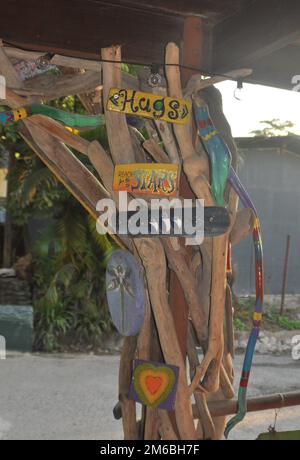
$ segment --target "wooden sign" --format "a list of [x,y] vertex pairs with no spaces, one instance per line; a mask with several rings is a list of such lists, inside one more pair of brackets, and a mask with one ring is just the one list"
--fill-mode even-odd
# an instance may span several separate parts
[[137,116],[179,124],[186,124],[189,120],[191,112],[191,102],[183,99],[177,99],[149,93],[145,93],[129,89],[125,89],[111,88],[108,96],[107,109],[109,110]]
[[141,328],[144,320],[145,303],[144,290],[144,284],[140,268],[133,256],[127,251],[121,250],[117,250],[112,253],[109,259],[106,270],[106,293],[108,305],[112,320],[114,324],[120,333],[125,336],[132,336],[137,335]]
[[157,363],[140,360],[134,360],[134,367],[129,395],[129,399],[139,402],[152,408],[164,409],[170,411],[174,409],[175,400],[178,380],[179,371],[178,367],[162,363]]
[[120,165],[116,165],[114,172],[113,191],[127,191],[128,193],[141,194],[169,197],[174,197],[177,195],[178,179],[178,165],[172,164],[124,164]]

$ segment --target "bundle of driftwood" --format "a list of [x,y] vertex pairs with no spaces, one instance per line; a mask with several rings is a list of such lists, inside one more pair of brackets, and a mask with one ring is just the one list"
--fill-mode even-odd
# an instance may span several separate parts
[[[208,405],[213,400],[233,399],[233,359],[234,349],[231,287],[228,282],[226,268],[229,243],[235,245],[252,231],[253,221],[250,210],[237,212],[237,196],[228,185],[226,203],[231,219],[231,227],[225,235],[214,238],[206,238],[201,246],[186,247],[180,238],[119,238],[125,248],[131,251],[143,267],[147,288],[145,321],[139,336],[125,338],[120,364],[119,381],[119,412],[122,417],[125,439],[162,439],[166,440],[185,439],[220,439],[224,433],[225,417],[213,418]],[[17,50],[0,48],[0,72],[6,77],[8,85],[5,104],[15,108],[39,100],[46,100],[68,94],[81,94],[88,111],[96,113],[104,107],[109,146],[109,153],[96,140],[90,143],[68,131],[60,124],[42,115],[36,115],[20,123],[19,132],[40,157],[92,215],[96,216],[96,203],[102,197],[118,198],[112,189],[114,165],[124,163],[135,163],[147,161],[177,163],[181,170],[181,194],[204,199],[207,206],[213,205],[210,183],[209,161],[198,137],[192,119],[188,126],[170,125],[161,121],[146,121],[149,139],[145,140],[138,131],[127,124],[125,115],[106,111],[105,104],[110,88],[145,85],[145,81],[124,81],[121,71],[121,48],[117,47],[102,49],[103,64],[55,58],[55,65],[84,68],[85,71],[64,72],[59,76],[38,75],[37,80],[22,82],[13,65],[14,59],[34,59],[38,57]],[[170,363],[180,369],[174,412],[143,407],[141,420],[137,420],[136,403],[128,398],[133,359]],[[165,65],[166,86],[153,90],[177,98],[195,96],[200,97],[208,106],[214,123],[233,152],[233,166],[237,166],[237,154],[228,124],[223,114],[220,93],[207,81],[194,76],[182,91],[179,66]],[[98,173],[99,178],[94,177],[71,152],[65,145],[70,146],[88,157]],[[179,49],[173,42],[166,46],[165,64],[179,64]],[[103,91],[102,103],[97,92]]]

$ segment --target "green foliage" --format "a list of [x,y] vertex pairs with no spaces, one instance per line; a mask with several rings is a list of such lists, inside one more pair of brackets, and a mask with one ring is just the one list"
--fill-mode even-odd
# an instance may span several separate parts
[[300,328],[300,321],[294,320],[287,316],[279,316],[278,319],[278,325],[282,328],[286,330],[299,330]]
[[[104,275],[106,251],[112,250],[112,244],[94,230],[95,225],[74,199],[68,199],[65,203],[61,203],[61,215],[49,223],[47,231],[43,233],[34,248],[35,272],[34,282],[36,287],[35,293],[36,319],[36,348],[51,351],[69,343],[75,344],[79,347],[89,345],[100,347],[103,333],[110,329],[111,324],[105,300],[103,279]],[[54,320],[50,330],[51,334],[44,332],[49,330],[48,326],[49,318]],[[66,320],[62,331],[61,318],[65,316]],[[54,310],[53,316],[48,313]]]
[[49,105],[53,106],[53,107],[73,113],[77,113],[85,115],[87,113],[86,112],[80,100],[77,96],[67,96],[55,100],[50,102]]
[[[297,317],[297,310],[289,310],[287,309],[284,316],[280,316],[278,308],[269,305],[265,303],[264,310],[262,327],[264,330],[276,332],[282,329],[287,330],[300,330],[300,322]],[[255,300],[254,296],[247,298],[240,298],[237,305],[235,307],[234,325],[236,330],[242,331],[249,330],[252,326],[252,317]]]
[[122,63],[121,66],[121,70],[124,72],[129,74],[133,76],[138,76],[138,75],[141,71],[143,67],[144,66],[139,65],[129,64]]
[[265,127],[259,130],[254,130],[249,133],[255,135],[253,136],[273,137],[280,136],[284,136],[290,134],[290,130],[294,128],[294,124],[290,121],[281,121],[278,119],[274,119],[270,120],[264,120],[259,123],[265,125]]
[[[104,237],[97,233],[94,221],[31,150],[27,146],[17,133],[14,124],[0,127],[0,157],[6,155],[8,151],[13,153],[13,161],[9,174],[11,189],[8,204],[13,224],[21,228],[26,228],[27,223],[34,218],[44,218],[47,223],[47,229],[42,233],[32,249],[34,267],[33,284],[35,319],[35,349],[49,352],[62,349],[66,346],[79,347],[100,346],[104,331],[108,332],[112,326],[105,300],[103,280],[106,256],[113,250],[113,245]],[[53,106],[70,112],[85,113],[78,98],[68,97],[52,102]],[[101,128],[95,133],[83,133],[88,140],[99,139],[103,145],[107,145],[106,128]],[[80,160],[92,171],[96,173],[85,157],[79,156]]]
[[234,329],[238,331],[245,331],[247,330],[247,326],[243,321],[238,318],[234,318]]

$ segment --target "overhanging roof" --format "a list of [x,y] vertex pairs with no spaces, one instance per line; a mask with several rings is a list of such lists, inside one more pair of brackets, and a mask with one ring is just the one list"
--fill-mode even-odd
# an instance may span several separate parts
[[4,41],[27,49],[49,51],[67,55],[98,59],[101,47],[117,44],[123,44],[123,59],[150,63],[164,61],[164,47],[169,40],[181,43],[185,17],[196,16],[202,17],[206,35],[205,39],[207,47],[211,50],[210,58],[198,65],[212,71],[219,72],[244,67],[251,67],[254,71],[251,81],[273,86],[292,89],[291,78],[300,73],[300,2],[296,0],[184,0],[88,0],[6,0],[0,16],[0,36]]

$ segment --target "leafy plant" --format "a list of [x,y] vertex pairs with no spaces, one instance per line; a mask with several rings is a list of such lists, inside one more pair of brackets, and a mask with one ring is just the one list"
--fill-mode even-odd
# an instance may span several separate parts
[[[35,295],[38,300],[37,318],[36,325],[37,331],[47,329],[48,316],[41,308],[42,304],[46,311],[52,308],[59,312],[62,307],[69,320],[62,335],[60,329],[52,331],[54,336],[53,343],[56,343],[56,347],[69,343],[79,346],[100,346],[104,332],[108,332],[112,326],[106,305],[103,279],[104,273],[106,252],[112,250],[112,244],[93,229],[95,225],[76,201],[70,197],[65,203],[61,203],[60,215],[49,225],[47,231],[43,233],[34,248],[35,270],[37,275],[34,279],[36,287]],[[49,337],[38,332],[36,346],[48,350]]]
[[300,321],[294,320],[293,320],[287,316],[279,316],[278,319],[278,323],[281,328],[288,330],[299,330],[300,328]]
[[289,134],[291,129],[294,128],[294,124],[290,121],[282,121],[278,119],[274,119],[270,120],[265,120],[260,122],[260,124],[266,125],[261,129],[255,130],[250,132],[250,134],[257,136],[269,137],[284,136]]
[[[60,183],[28,147],[18,135],[14,125],[0,126],[0,155],[4,156],[7,151],[13,152],[14,160],[9,173],[11,191],[8,204],[13,224],[25,234],[27,223],[34,218],[43,218],[48,226],[31,249],[33,257],[33,288],[35,319],[35,348],[39,350],[52,351],[59,350],[67,346],[77,347],[100,346],[104,333],[108,333],[112,326],[105,300],[103,279],[106,257],[114,247],[107,239],[96,232],[94,220],[88,216],[81,206]],[[52,102],[54,106],[65,110],[85,113],[78,98],[69,97]],[[105,128],[100,128],[95,134],[83,133],[87,137],[98,138],[105,145],[107,137]],[[87,159],[80,157],[86,166],[95,173]]]
[[238,331],[247,331],[247,326],[243,321],[238,318],[234,318],[234,329]]

